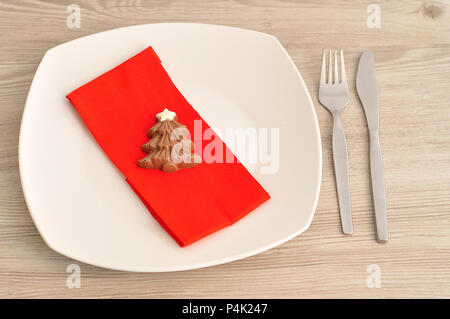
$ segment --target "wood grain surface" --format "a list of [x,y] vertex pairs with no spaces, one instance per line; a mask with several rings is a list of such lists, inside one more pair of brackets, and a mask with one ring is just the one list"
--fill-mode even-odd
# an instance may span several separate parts
[[[142,298],[173,297],[204,298],[217,297],[358,298],[450,297],[450,6],[448,1],[331,1],[236,1],[174,1],[168,0],[146,1],[15,1],[0,1],[0,291],[0,297],[135,297]],[[196,270],[173,273],[138,274],[103,269],[78,262],[57,254],[46,246],[33,224],[24,201],[18,171],[17,147],[21,118],[28,89],[41,58],[51,47],[82,36],[119,27],[138,24],[176,21],[218,24],[252,29],[275,35],[285,47],[301,72],[313,99],[319,120],[323,144],[323,178],[317,212],[309,230],[285,244],[253,257],[223,265]],[[350,237],[341,235],[331,150],[332,118],[317,100],[321,53],[324,48],[341,48],[345,50],[348,79],[351,89],[351,102],[342,115],[348,141],[351,193],[355,234]],[[383,246],[375,242],[373,209],[369,174],[367,125],[354,86],[357,61],[364,48],[372,49],[375,56],[380,94],[380,131],[384,162],[391,241]],[[71,29],[66,26],[67,6],[73,3],[81,6],[81,28]],[[66,267],[74,262],[81,266],[81,288],[68,289]],[[368,6],[374,2],[381,8],[381,28],[367,28]],[[369,288],[367,267],[374,264],[381,268],[381,288]]]

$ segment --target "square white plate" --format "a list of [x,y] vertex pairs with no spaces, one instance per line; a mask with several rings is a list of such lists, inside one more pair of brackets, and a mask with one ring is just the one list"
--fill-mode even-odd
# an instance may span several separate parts
[[[19,145],[20,172],[25,198],[31,215],[40,233],[49,247],[62,254],[86,263],[119,270],[152,272],[184,270],[214,265],[240,259],[263,251],[287,241],[307,229],[312,220],[318,199],[321,176],[321,147],[318,123],[310,96],[299,72],[290,57],[276,38],[270,35],[249,30],[213,25],[181,23],[165,23],[134,26],[117,29],[88,36],[60,45],[48,51],[43,58],[32,83],[23,115]],[[269,201],[235,224],[217,232],[185,248],[180,248],[153,218],[94,140],[75,110],[65,98],[69,92],[131,57],[150,45],[154,48],[175,84],[190,103],[213,128],[279,128],[279,168],[275,174],[262,174],[260,165],[241,160],[272,197]],[[244,156],[237,151],[236,155],[240,160]]]

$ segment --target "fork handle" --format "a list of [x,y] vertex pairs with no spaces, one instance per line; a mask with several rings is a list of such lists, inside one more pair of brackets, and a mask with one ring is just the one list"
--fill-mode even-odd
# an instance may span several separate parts
[[348,165],[347,144],[342,123],[340,117],[340,113],[334,113],[333,116],[334,119],[332,145],[333,143],[333,155],[337,188],[340,213],[342,228],[344,234],[352,234],[353,232],[352,218],[350,194],[348,170]]
[[384,178],[384,170],[381,150],[378,129],[369,130],[370,138],[370,166],[372,187],[377,233],[377,238],[379,242],[388,242],[388,232],[387,215],[386,200]]

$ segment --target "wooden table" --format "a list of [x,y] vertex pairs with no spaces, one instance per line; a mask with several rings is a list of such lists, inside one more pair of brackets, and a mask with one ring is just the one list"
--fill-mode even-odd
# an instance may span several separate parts
[[[302,298],[325,297],[450,297],[450,10],[449,1],[376,1],[380,8],[381,28],[368,28],[377,24],[366,20],[370,14],[366,11],[371,1],[274,1],[100,1],[0,1],[0,173],[0,297],[277,297]],[[17,149],[20,123],[27,92],[41,58],[48,49],[61,43],[86,35],[122,26],[162,22],[186,21],[227,25],[257,30],[277,36],[294,60],[300,70],[313,98],[319,120],[323,144],[323,177],[318,208],[310,229],[296,238],[278,247],[253,257],[223,265],[191,271],[172,273],[140,274],[106,270],[78,262],[55,253],[44,244],[31,219],[24,201],[18,171]],[[318,103],[317,93],[322,52],[323,48],[344,48],[346,57],[347,72],[351,89],[351,102],[342,115],[348,141],[351,193],[355,234],[351,237],[341,235],[331,151],[332,116]],[[380,120],[391,240],[387,245],[375,243],[374,222],[368,159],[368,135],[363,111],[356,95],[354,83],[358,57],[364,48],[371,48],[375,55],[381,100]],[[74,262],[81,266],[81,288],[68,289],[66,267]],[[81,9],[81,27],[70,29],[67,25],[67,4],[78,3]],[[380,289],[366,281],[376,275],[379,269]]]

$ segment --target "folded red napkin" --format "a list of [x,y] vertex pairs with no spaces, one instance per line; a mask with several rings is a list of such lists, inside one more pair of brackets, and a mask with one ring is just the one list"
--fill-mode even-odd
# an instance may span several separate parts
[[[232,224],[249,213],[271,197],[243,166],[233,157],[233,163],[202,163],[192,168],[181,169],[175,172],[167,173],[154,169],[145,169],[137,166],[137,161],[146,155],[141,149],[141,145],[148,142],[147,132],[156,122],[155,115],[167,107],[172,111],[176,112],[179,122],[185,125],[194,139],[194,120],[202,121],[202,134],[209,126],[186,100],[174,85],[153,49],[149,47],[135,56],[70,93],[67,97],[76,109],[96,140],[111,160],[125,176],[127,181],[154,217],[169,234],[182,246],[188,245],[222,228]],[[231,151],[225,147],[224,154]],[[214,136],[221,143],[220,137]]]

